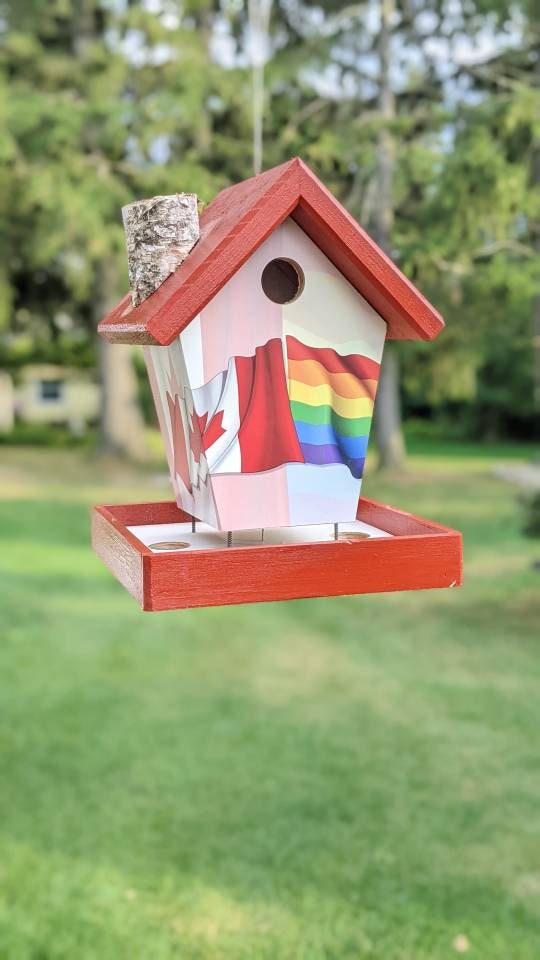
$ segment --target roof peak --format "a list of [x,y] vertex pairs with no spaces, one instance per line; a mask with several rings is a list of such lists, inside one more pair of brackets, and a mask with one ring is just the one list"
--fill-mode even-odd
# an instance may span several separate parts
[[128,295],[104,318],[99,327],[100,334],[112,342],[159,344],[166,345],[176,338],[280,223],[290,215],[388,324],[388,337],[395,339],[433,339],[445,325],[440,315],[327,189],[300,157],[295,156],[286,162],[224,189],[203,210],[200,220],[200,239],[187,258],[150,297],[134,309]]

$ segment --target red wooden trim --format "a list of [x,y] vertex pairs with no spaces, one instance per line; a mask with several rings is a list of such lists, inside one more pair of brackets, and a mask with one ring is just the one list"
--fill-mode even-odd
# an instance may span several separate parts
[[99,333],[112,342],[167,344],[177,337],[278,225],[291,215],[334,264],[379,313],[388,324],[388,337],[396,339],[433,339],[445,325],[441,316],[373,241],[298,157],[288,162],[222,191],[204,211],[200,219],[200,240],[180,267],[149,298],[134,309],[128,295],[100,322]]
[[319,180],[301,160],[300,202],[293,215],[296,221],[349,281],[388,323],[388,339],[416,339],[431,340],[439,334],[444,326],[443,318]]
[[331,596],[456,586],[462,583],[462,537],[458,532],[372,500],[360,500],[358,517],[394,534],[391,538],[273,546],[267,545],[173,554],[154,554],[125,528],[129,525],[172,522],[191,519],[172,503],[122,505],[118,507],[96,507],[94,513],[93,548],[146,611],[323,596]]
[[122,505],[114,505],[95,508],[100,511],[107,511],[109,516],[113,517],[126,526],[166,523],[178,523],[191,521],[191,515],[180,509],[174,501],[164,501]]
[[432,521],[424,519],[409,513],[368,498],[361,497],[356,518],[396,536],[416,536],[421,534],[450,533],[458,532]]

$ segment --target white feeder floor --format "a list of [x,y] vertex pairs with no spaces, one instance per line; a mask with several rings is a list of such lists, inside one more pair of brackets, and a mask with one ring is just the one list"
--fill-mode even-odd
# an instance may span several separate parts
[[[177,523],[133,525],[127,528],[134,536],[155,553],[171,553],[175,550],[154,547],[154,544],[181,542],[190,546],[178,548],[178,552],[188,550],[212,550],[227,549],[227,532],[219,531],[204,523],[196,521],[196,530],[193,534],[191,522]],[[260,546],[334,542],[334,524],[315,525],[275,528],[265,528],[263,541],[260,529],[232,532],[232,548]],[[358,520],[339,523],[339,540],[343,542],[347,539],[346,534],[351,532],[353,541],[358,534],[364,534],[370,539],[393,537],[392,534]]]

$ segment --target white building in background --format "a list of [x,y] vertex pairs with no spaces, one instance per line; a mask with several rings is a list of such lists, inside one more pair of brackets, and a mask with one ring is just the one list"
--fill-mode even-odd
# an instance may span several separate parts
[[14,387],[11,375],[5,371],[0,371],[0,432],[7,433],[11,431],[14,423]]
[[74,434],[83,433],[90,422],[98,420],[100,405],[100,387],[82,370],[49,364],[32,364],[22,368],[16,386],[10,373],[0,371],[0,432],[9,433],[13,428],[15,419],[29,423],[57,425],[67,425]]

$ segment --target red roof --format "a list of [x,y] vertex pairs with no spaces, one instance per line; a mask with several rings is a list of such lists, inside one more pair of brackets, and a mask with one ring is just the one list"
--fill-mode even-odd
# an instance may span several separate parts
[[430,340],[436,337],[444,326],[442,317],[374,242],[299,158],[294,158],[286,163],[224,190],[206,207],[200,218],[200,239],[186,259],[164,283],[140,305],[133,309],[129,293],[106,316],[99,325],[99,333],[111,342],[120,342],[167,345],[178,336],[279,224],[290,216],[305,232],[387,323],[389,338]]

